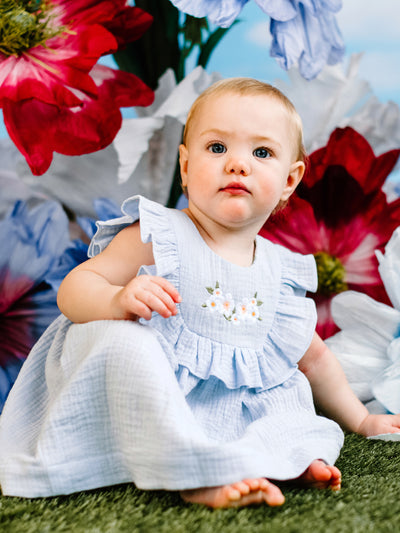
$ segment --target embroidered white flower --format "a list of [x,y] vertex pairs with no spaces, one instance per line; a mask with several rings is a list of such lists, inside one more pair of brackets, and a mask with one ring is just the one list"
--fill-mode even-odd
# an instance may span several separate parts
[[237,314],[232,314],[230,318],[230,321],[235,325],[239,325],[240,323],[240,319]]
[[227,318],[232,316],[233,311],[235,307],[235,304],[231,294],[227,293],[224,297],[221,293],[221,302],[223,315]]
[[221,302],[220,298],[213,296],[209,298],[203,306],[207,307],[211,312],[215,312],[216,311],[220,312],[221,310]]
[[224,294],[220,286],[218,280],[214,287],[205,287],[210,296],[204,304],[202,304],[202,307],[208,309],[212,312],[216,312],[222,315],[227,320],[236,325],[238,325],[246,321],[250,321],[254,322],[263,320],[260,316],[259,309],[263,302],[257,299],[257,294],[256,292],[252,298],[243,298],[238,305],[235,303],[234,299],[230,293]]

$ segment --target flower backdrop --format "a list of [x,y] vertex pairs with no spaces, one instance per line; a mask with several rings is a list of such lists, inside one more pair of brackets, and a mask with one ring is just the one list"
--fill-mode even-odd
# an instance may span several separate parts
[[[3,0],[0,5],[0,105],[9,137],[0,141],[0,239],[2,252],[0,274],[0,409],[33,343],[58,313],[55,294],[64,275],[87,257],[87,248],[95,228],[95,220],[119,216],[119,203],[131,194],[141,194],[169,206],[181,201],[177,154],[188,110],[196,97],[222,75],[207,70],[210,59],[232,27],[240,26],[243,6],[253,3],[271,37],[270,54],[287,73],[288,82],[274,82],[293,101],[303,119],[305,143],[310,156],[309,170],[289,205],[264,227],[261,234],[294,250],[314,254],[318,265],[319,287],[316,297],[319,333],[333,342],[342,333],[341,308],[353,314],[354,302],[346,296],[356,292],[390,315],[396,312],[390,284],[382,273],[382,254],[400,221],[399,185],[392,177],[400,151],[400,110],[396,104],[379,102],[367,82],[359,76],[360,55],[352,55],[346,67],[343,60],[345,47],[336,18],[343,4],[338,0],[138,0],[134,2],[118,0]],[[344,368],[354,372],[345,359],[358,356],[339,350]],[[389,366],[387,352],[378,364],[382,372]],[[368,381],[369,393],[361,398],[366,401],[375,398]],[[135,109],[124,119],[120,108]],[[398,334],[393,330],[379,349]]]

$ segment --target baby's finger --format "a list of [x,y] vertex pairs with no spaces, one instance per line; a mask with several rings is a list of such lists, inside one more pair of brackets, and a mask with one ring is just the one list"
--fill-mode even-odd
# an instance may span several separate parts
[[170,282],[164,278],[159,276],[154,276],[152,279],[153,282],[157,284],[165,290],[170,296],[173,300],[173,301],[177,303],[181,302],[181,297],[178,291],[174,285]]
[[158,313],[165,318],[167,318],[177,313],[176,305],[168,293],[164,291],[161,287],[154,283],[150,283],[148,287],[142,287],[136,291],[136,299],[143,303],[150,309]]

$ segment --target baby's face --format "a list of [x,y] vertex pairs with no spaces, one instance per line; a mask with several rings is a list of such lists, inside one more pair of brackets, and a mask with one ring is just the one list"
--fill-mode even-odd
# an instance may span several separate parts
[[303,162],[294,162],[294,155],[297,151],[294,128],[288,112],[281,102],[270,96],[258,95],[242,96],[232,93],[209,97],[201,106],[193,118],[187,137],[186,146],[180,147],[182,184],[188,188],[189,209],[217,221],[232,226],[247,224],[254,224],[261,227],[280,200],[286,200],[294,189],[302,175],[304,168]]

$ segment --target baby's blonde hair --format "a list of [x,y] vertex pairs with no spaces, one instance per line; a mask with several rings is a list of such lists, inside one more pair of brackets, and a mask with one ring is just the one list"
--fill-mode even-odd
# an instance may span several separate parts
[[216,82],[206,89],[194,102],[188,114],[183,135],[183,143],[185,146],[191,126],[203,103],[210,97],[229,93],[243,96],[252,95],[261,95],[268,96],[281,103],[288,113],[289,118],[292,120],[294,129],[294,140],[297,146],[296,160],[306,162],[307,157],[303,142],[303,131],[301,119],[294,106],[288,98],[277,88],[269,84],[252,78],[240,77],[224,79]]

